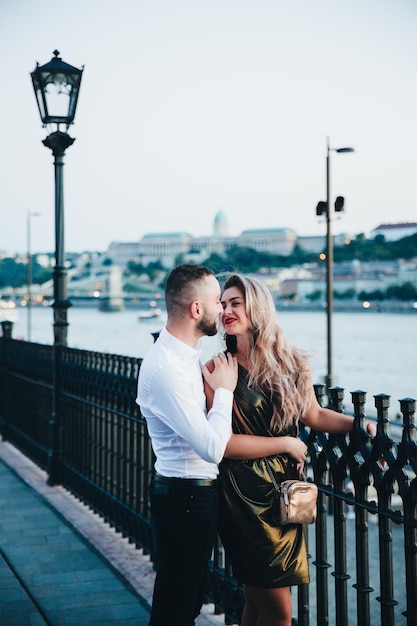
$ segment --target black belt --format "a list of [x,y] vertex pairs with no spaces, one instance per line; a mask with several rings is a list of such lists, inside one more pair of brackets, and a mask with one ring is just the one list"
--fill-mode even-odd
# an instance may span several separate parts
[[154,481],[160,483],[171,485],[180,485],[184,486],[186,485],[200,487],[215,487],[217,481],[214,479],[192,478],[166,477],[156,473],[154,477]]

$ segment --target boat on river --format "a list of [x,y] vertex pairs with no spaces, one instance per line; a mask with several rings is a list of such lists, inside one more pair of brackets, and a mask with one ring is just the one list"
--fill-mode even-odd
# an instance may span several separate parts
[[151,308],[147,310],[140,311],[138,315],[138,319],[139,321],[148,319],[159,318],[161,314],[161,309],[157,308]]

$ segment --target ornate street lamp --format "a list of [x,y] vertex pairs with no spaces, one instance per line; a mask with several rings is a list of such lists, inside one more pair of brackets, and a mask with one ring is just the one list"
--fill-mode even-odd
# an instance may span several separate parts
[[67,130],[74,120],[83,70],[74,67],[62,61],[56,49],[51,61],[42,66],[37,65],[31,76],[43,127],[50,126],[54,130],[43,140],[43,144],[51,150],[54,156],[55,182],[55,265],[53,273],[54,295],[54,356],[52,412],[50,423],[50,447],[48,452],[49,466],[48,484],[53,485],[60,482],[60,368],[62,350],[67,344],[67,311],[70,305],[67,295],[67,272],[65,266],[64,241],[63,167],[65,150],[76,140],[68,135]]
[[[333,384],[332,355],[332,327],[333,305],[333,244],[331,228],[330,189],[330,152],[343,153],[355,152],[352,147],[331,148],[329,144],[329,138],[327,138],[326,175],[326,202],[320,201],[316,208],[316,214],[319,216],[326,214],[326,303],[327,325],[327,367],[326,386],[328,390]],[[335,201],[334,208],[335,212],[340,212],[344,210],[344,197],[338,196]]]
[[[67,274],[65,266],[64,245],[63,159],[66,150],[76,140],[68,135],[67,130],[74,120],[83,71],[64,62],[59,56],[59,52],[55,50],[51,61],[42,66],[37,65],[31,76],[40,115],[44,127],[51,125],[57,128],[43,140],[43,144],[51,150],[54,156],[55,178],[55,265],[53,274],[54,292],[54,345],[67,346],[67,311],[70,305],[67,295]],[[65,131],[60,130],[61,126],[65,126]]]

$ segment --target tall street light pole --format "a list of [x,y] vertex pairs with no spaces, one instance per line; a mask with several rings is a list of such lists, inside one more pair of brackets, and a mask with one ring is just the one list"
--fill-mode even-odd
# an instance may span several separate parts
[[[31,76],[40,115],[44,127],[50,125],[55,125],[55,130],[43,140],[43,144],[51,150],[54,156],[55,182],[55,265],[53,273],[54,295],[54,345],[67,346],[67,311],[70,305],[67,295],[67,272],[65,267],[64,234],[63,170],[65,150],[76,141],[66,132],[74,120],[83,70],[72,66],[62,61],[56,49],[51,61],[42,66],[37,65]],[[65,127],[65,133],[60,129],[61,125]]]
[[31,292],[32,284],[32,265],[31,242],[31,218],[36,217],[40,215],[39,213],[35,212],[28,211],[27,214],[27,304],[26,302],[27,310],[27,339],[30,343],[31,339],[31,316],[32,296]]
[[[37,65],[31,76],[40,115],[44,126],[52,125],[53,131],[43,140],[43,144],[52,151],[54,158],[55,184],[55,264],[53,273],[54,299],[53,307],[54,313],[53,386],[52,411],[50,422],[50,447],[48,452],[49,466],[48,484],[53,485],[60,483],[60,461],[61,449],[60,424],[61,366],[62,353],[67,344],[67,311],[70,305],[67,295],[67,273],[65,265],[64,238],[63,168],[65,151],[76,140],[68,135],[67,130],[74,120],[83,70],[70,65],[62,61],[56,49],[51,61],[42,66]],[[63,125],[65,130],[60,130]]]
[[[326,385],[327,389],[333,386],[332,347],[332,330],[333,308],[333,244],[331,224],[331,207],[330,203],[331,199],[330,170],[330,154],[332,151],[338,153],[346,153],[355,152],[352,147],[330,148],[329,138],[327,138],[326,173],[326,201],[318,203],[316,210],[317,215],[326,215],[326,311],[327,333],[327,366]],[[337,212],[343,211],[344,205],[344,197],[338,196],[335,201],[334,210]]]

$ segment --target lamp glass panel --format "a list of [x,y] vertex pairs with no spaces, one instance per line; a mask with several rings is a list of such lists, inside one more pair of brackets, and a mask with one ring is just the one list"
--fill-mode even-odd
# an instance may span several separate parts
[[35,88],[36,99],[38,104],[39,109],[41,118],[42,120],[45,118],[46,114],[46,109],[42,91],[38,84]]
[[72,84],[68,82],[67,78],[68,77],[61,73],[54,74],[48,73],[42,73],[42,82],[45,87],[45,96],[47,103],[47,107],[48,115],[52,117],[67,117],[69,113],[70,96],[73,88]]

